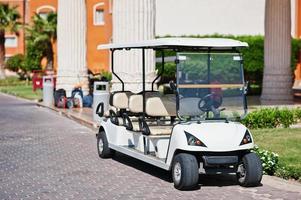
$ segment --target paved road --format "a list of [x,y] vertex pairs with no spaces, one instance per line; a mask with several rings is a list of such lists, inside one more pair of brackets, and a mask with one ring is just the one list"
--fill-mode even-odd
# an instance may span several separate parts
[[99,159],[97,155],[95,135],[91,130],[44,108],[40,108],[29,102],[5,96],[0,94],[0,199],[186,199],[295,199],[301,199],[300,193],[285,190],[286,185],[280,187],[273,187],[264,183],[262,187],[252,188],[244,188],[237,186],[233,177],[205,176],[200,177],[200,188],[196,190],[183,192],[175,190],[167,172],[118,153],[114,159]]

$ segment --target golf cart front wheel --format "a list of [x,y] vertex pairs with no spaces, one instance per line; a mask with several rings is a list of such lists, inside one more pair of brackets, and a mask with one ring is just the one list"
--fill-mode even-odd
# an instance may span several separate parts
[[100,131],[98,135],[97,136],[97,145],[98,153],[99,157],[104,158],[109,158],[113,156],[114,152],[114,150],[110,149],[108,143],[107,139],[106,134],[104,131]]
[[179,154],[175,156],[172,167],[172,176],[175,188],[181,190],[186,190],[195,188],[198,183],[199,178],[198,165],[196,157],[193,155],[185,153],[179,153]]
[[239,185],[246,187],[252,187],[257,186],[260,184],[262,177],[263,172],[262,169],[262,164],[260,159],[256,153],[247,153],[247,154],[243,156],[242,160],[239,165],[238,167],[237,178]]

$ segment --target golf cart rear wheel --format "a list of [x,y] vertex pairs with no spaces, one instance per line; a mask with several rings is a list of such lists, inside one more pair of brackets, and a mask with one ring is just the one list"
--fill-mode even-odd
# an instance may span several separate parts
[[195,188],[198,183],[199,177],[198,167],[198,163],[196,157],[193,155],[185,153],[180,153],[175,156],[172,167],[172,176],[175,188],[181,190],[186,190]]
[[252,187],[257,186],[260,184],[262,177],[263,172],[262,171],[262,164],[260,159],[257,155],[256,153],[248,153],[244,155],[238,167],[237,178],[238,182],[241,186],[248,187]]
[[104,131],[100,131],[97,137],[97,145],[98,153],[99,157],[104,158],[111,158],[115,152],[114,150],[110,149],[108,143],[107,139],[106,134]]

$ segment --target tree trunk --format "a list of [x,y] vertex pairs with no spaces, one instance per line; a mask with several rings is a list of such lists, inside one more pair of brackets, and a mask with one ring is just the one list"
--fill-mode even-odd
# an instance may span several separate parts
[[53,46],[51,45],[53,45],[51,42],[48,44],[49,48],[47,51],[46,58],[47,56],[47,61],[46,70],[49,71],[53,71],[53,54],[54,54],[53,50]]
[[5,78],[4,66],[5,62],[4,64],[5,60],[5,32],[4,30],[0,30],[0,80]]
[[265,15],[265,30],[264,53],[264,59],[265,67],[264,65],[263,88],[261,98],[262,104],[276,104],[291,103],[293,99],[292,90],[292,71],[290,66],[291,62],[291,9],[290,0],[266,0]]

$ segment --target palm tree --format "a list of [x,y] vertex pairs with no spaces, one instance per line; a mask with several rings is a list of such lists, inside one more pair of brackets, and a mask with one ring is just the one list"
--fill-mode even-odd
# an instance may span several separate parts
[[290,66],[291,56],[291,11],[290,0],[266,0],[265,17],[265,30],[264,53],[264,60],[265,66],[264,66],[263,89],[261,99],[264,104],[274,104],[291,102],[293,98],[292,93],[292,74]]
[[20,23],[17,21],[20,19],[20,15],[18,11],[17,12],[17,7],[11,7],[7,4],[4,4],[0,3],[0,79],[4,79],[5,77],[4,69],[5,55],[5,32],[9,32],[13,33],[18,34],[18,30],[20,27]]
[[46,70],[53,70],[53,60],[54,58],[53,45],[56,41],[57,37],[57,14],[52,12],[43,17],[38,14],[33,15],[33,23],[31,27],[27,28],[27,42],[32,44],[33,45],[37,48],[41,49],[43,56],[47,58],[47,63]]

